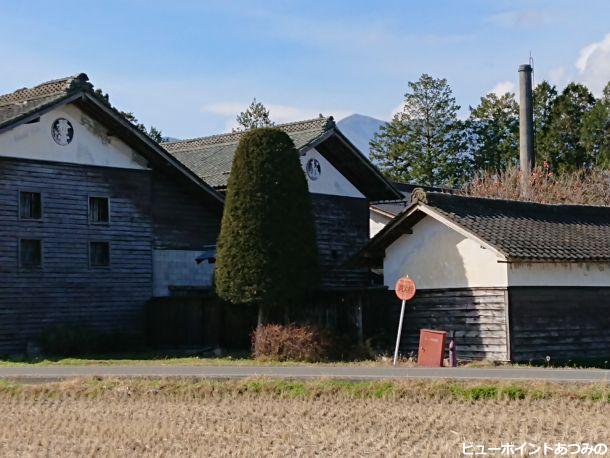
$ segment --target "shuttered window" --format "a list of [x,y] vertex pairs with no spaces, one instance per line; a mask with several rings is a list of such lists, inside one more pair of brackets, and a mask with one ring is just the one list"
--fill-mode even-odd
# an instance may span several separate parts
[[93,267],[101,267],[110,265],[110,246],[109,242],[103,242],[97,241],[95,242],[90,242],[90,265]]
[[109,223],[109,199],[105,197],[89,197],[89,221],[92,223]]
[[41,194],[37,192],[33,192],[21,191],[19,194],[19,214],[21,219],[32,219],[37,220],[41,219],[42,215],[42,209]]
[[21,239],[19,249],[20,266],[28,268],[36,267],[40,267],[42,264],[42,244],[41,240],[37,239]]

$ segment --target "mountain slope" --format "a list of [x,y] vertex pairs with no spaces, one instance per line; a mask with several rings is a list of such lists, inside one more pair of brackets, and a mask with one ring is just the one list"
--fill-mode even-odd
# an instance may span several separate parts
[[380,127],[387,122],[375,118],[359,114],[353,114],[337,122],[339,129],[365,156],[369,157],[369,143],[375,133],[379,131]]

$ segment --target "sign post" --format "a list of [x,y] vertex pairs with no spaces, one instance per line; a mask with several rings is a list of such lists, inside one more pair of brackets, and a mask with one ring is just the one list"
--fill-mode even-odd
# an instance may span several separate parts
[[395,366],[397,362],[400,341],[401,337],[405,306],[406,302],[414,297],[416,290],[415,282],[406,275],[398,280],[395,286],[395,293],[402,302],[395,348],[393,360],[393,366]]

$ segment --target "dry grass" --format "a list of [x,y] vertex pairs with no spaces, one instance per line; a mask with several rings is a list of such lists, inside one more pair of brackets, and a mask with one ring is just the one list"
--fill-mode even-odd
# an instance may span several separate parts
[[600,169],[584,170],[586,169],[563,173],[557,176],[551,172],[549,165],[545,163],[541,166],[537,166],[530,175],[528,181],[529,192],[524,196],[521,191],[521,173],[517,167],[511,166],[501,172],[484,172],[475,177],[465,188],[464,193],[471,196],[515,200],[523,200],[548,204],[577,204],[610,206],[610,175],[608,171]]
[[0,432],[0,456],[256,456],[314,455],[335,456],[459,456],[463,441],[498,446],[503,442],[610,442],[607,420],[610,416],[609,386],[590,386],[539,384],[489,384],[425,382],[393,382],[359,383],[322,381],[310,382],[255,380],[220,382],[208,381],[86,380],[49,385],[29,386],[3,384],[0,388],[0,400],[3,410]]

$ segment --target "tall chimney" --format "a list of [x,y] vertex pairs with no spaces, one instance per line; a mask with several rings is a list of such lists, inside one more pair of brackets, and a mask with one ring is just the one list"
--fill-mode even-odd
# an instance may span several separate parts
[[532,66],[528,64],[519,66],[519,80],[520,94],[519,103],[520,111],[519,115],[520,143],[520,168],[522,172],[522,185],[523,183],[522,193],[527,193],[527,189],[528,177],[535,165],[533,134],[533,106],[532,83]]

